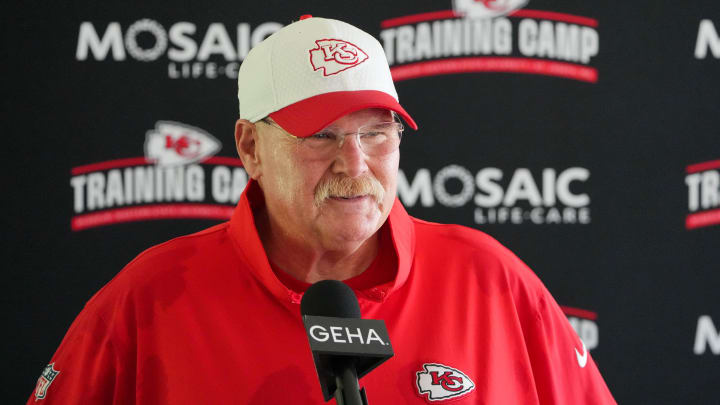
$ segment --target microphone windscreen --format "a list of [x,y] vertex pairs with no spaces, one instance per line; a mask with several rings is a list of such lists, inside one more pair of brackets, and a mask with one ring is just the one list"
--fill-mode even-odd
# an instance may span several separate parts
[[351,288],[341,281],[333,280],[322,280],[310,286],[304,294],[301,301],[301,315],[347,318],[361,318],[361,314],[357,298]]

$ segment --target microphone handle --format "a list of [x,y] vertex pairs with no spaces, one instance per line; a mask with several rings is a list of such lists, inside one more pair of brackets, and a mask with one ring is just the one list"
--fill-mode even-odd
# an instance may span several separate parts
[[336,374],[336,382],[337,388],[335,392],[335,398],[338,405],[368,405],[365,389],[360,390],[356,369],[353,362],[343,362],[343,365]]

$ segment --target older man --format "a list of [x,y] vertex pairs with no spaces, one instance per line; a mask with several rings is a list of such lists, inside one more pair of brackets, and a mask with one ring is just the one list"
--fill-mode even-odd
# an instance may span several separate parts
[[87,303],[38,381],[37,389],[28,402],[95,404],[228,404],[323,403],[300,315],[299,301],[311,282],[326,279],[342,280],[356,291],[364,317],[385,319],[396,355],[362,380],[372,404],[424,403],[449,400],[471,404],[610,404],[615,403],[589,354],[544,286],[520,260],[489,236],[469,228],[425,222],[408,216],[395,196],[402,126],[398,116],[414,129],[417,125],[399,104],[383,50],[373,37],[350,25],[334,20],[306,17],[274,34],[251,51],[239,72],[240,119],[235,128],[236,148],[251,179],[229,222],[156,246],[140,255]]

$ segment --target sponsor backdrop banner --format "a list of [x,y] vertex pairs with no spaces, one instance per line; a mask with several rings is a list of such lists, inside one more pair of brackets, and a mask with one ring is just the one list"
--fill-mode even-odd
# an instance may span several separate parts
[[24,401],[39,383],[43,394],[59,370],[46,363],[84,303],[138,253],[152,245],[227,220],[248,179],[234,151],[233,128],[237,117],[236,72],[253,45],[305,13],[348,21],[375,35],[385,48],[401,101],[421,127],[403,138],[398,195],[411,214],[430,221],[458,223],[487,232],[519,255],[544,281],[591,352],[619,403],[715,403],[720,400],[717,378],[720,373],[720,106],[720,6],[714,1],[675,2],[645,0],[619,3],[535,0],[418,0],[363,4],[355,2],[260,2],[169,3],[89,2],[15,4],[4,17],[5,83],[3,118],[5,126],[4,303],[10,328],[4,334],[5,367],[3,394],[10,404]]

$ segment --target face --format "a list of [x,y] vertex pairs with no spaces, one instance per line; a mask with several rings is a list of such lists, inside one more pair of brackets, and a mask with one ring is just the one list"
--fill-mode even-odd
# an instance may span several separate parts
[[[347,136],[342,146],[333,155],[319,159],[303,157],[298,148],[298,141],[279,128],[263,123],[256,123],[259,133],[257,144],[259,161],[257,180],[262,188],[271,222],[278,225],[288,237],[331,250],[349,244],[361,243],[374,235],[387,218],[395,197],[399,159],[399,149],[384,156],[367,156],[360,148],[356,136]],[[355,133],[360,126],[393,120],[390,112],[385,110],[367,109],[348,114],[328,125],[325,130],[338,134]],[[370,187],[374,182],[381,192],[375,191]]]

